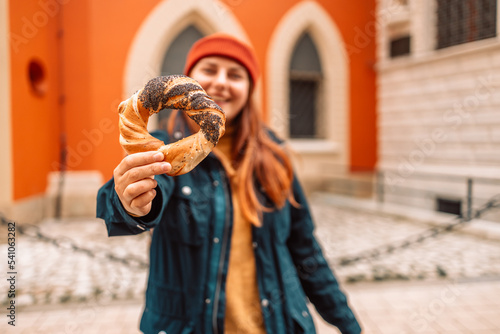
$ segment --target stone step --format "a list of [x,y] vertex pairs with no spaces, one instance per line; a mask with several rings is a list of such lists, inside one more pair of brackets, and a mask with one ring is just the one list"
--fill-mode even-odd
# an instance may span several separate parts
[[[46,217],[54,217],[56,214],[56,202],[60,195],[60,215],[65,218],[72,217],[91,217],[95,216],[96,200],[98,190],[104,182],[100,171],[67,171],[63,173],[57,172],[51,172],[48,177],[48,186],[46,192]],[[61,184],[61,176],[63,179]]]
[[324,190],[330,193],[347,196],[361,198],[369,198],[373,196],[376,189],[375,184],[375,173],[361,172],[359,173],[353,173],[341,174],[328,177],[325,182]]

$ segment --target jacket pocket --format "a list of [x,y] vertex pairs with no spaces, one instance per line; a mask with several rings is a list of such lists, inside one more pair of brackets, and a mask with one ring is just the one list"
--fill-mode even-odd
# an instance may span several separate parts
[[177,290],[156,285],[149,285],[146,295],[146,306],[143,313],[140,325],[140,330],[146,334],[155,334],[164,332],[171,334],[187,334],[193,332],[193,324],[189,317],[193,312],[189,309],[187,301],[188,299],[188,293]]
[[146,311],[152,312],[159,315],[172,317],[182,319],[187,319],[190,311],[186,302],[189,300],[189,293],[176,289],[150,283],[146,293]]
[[191,246],[200,246],[207,237],[208,233],[209,223],[212,211],[210,206],[211,202],[210,197],[202,189],[194,187],[190,185],[181,184],[176,187],[173,197],[175,207],[171,208],[175,213],[173,218],[167,221],[169,233],[172,241]]
[[145,310],[142,317],[140,325],[140,330],[145,334],[156,334],[160,333],[177,334],[189,334],[194,333],[194,331],[192,323],[186,320],[177,319],[159,315],[149,310]]

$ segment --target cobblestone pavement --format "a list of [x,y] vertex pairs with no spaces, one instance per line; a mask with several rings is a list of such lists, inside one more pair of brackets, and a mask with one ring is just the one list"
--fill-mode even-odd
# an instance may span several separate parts
[[406,280],[421,280],[479,278],[489,277],[494,278],[500,277],[500,241],[489,240],[457,231],[453,232],[447,232],[406,248],[398,250],[391,254],[382,255],[377,259],[361,261],[352,265],[340,266],[337,260],[341,257],[355,255],[384,245],[397,243],[409,237],[414,236],[430,228],[429,226],[406,219],[343,208],[314,204],[312,208],[317,228],[316,234],[321,241],[325,255],[336,271],[341,280],[350,282],[361,281]]
[[[444,234],[378,259],[364,261],[348,266],[340,266],[337,260],[341,257],[399,240],[424,230],[425,226],[410,220],[332,206],[316,202],[311,205],[317,228],[316,233],[323,247],[325,254],[348,293],[368,333],[500,333],[498,318],[500,310],[500,242],[456,232]],[[93,250],[96,254],[95,258],[68,248],[60,248],[52,244],[26,236],[17,236],[18,275],[16,304],[19,308],[18,322],[23,326],[8,333],[68,333],[137,333],[137,324],[140,314],[146,279],[146,270],[128,266],[110,260],[103,254],[110,252],[118,257],[134,256],[146,261],[150,234],[107,238],[105,226],[99,219],[69,219],[62,221],[47,220],[40,225],[42,233],[60,239],[67,238],[79,246]],[[325,327],[319,319],[320,333],[336,333],[331,327]],[[4,309],[8,300],[6,291],[2,291],[0,297]],[[6,246],[2,244],[2,254],[6,254]]]
[[[449,281],[419,282],[387,282],[346,284],[344,288],[363,328],[363,334],[500,334],[500,281],[453,282]],[[139,334],[138,325],[142,309],[142,299],[116,302],[88,302],[63,305],[34,306],[18,311],[16,327],[7,326],[5,322],[0,324],[0,333],[8,334]],[[339,334],[338,330],[321,319],[311,307],[318,334]]]
[[[100,220],[94,219],[79,220],[74,219],[61,221],[47,220],[40,225],[41,233],[58,240],[74,242],[78,246],[92,251],[96,257],[91,257],[85,253],[59,247],[47,242],[24,236],[18,237],[16,250],[18,259],[17,265],[18,279],[16,302],[19,306],[79,302],[91,300],[111,301],[121,299],[140,298],[144,292],[147,270],[128,267],[118,262],[110,261],[105,255],[109,253],[125,258],[129,255],[140,258],[146,262],[148,258],[149,232],[140,235],[108,238],[105,226]],[[2,305],[7,302],[7,294],[1,293]]]

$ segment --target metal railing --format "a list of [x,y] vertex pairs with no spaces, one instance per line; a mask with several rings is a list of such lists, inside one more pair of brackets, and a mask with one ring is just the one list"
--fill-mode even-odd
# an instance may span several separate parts
[[453,175],[449,174],[413,173],[404,180],[420,182],[433,181],[455,185],[463,188],[464,193],[451,193],[450,191],[442,190],[438,191],[434,190],[426,190],[408,185],[403,184],[393,185],[388,185],[386,181],[386,174],[398,172],[388,169],[375,171],[375,197],[378,203],[384,203],[386,200],[387,189],[393,187],[389,192],[395,193],[399,196],[406,197],[418,197],[435,199],[440,197],[458,199],[464,203],[464,214],[461,214],[466,218],[471,219],[473,214],[473,207],[476,202],[487,202],[488,198],[474,193],[474,189],[477,185],[481,185],[498,188],[493,191],[493,193],[500,193],[500,178],[496,178],[472,176]]
[[[460,215],[470,219],[472,212],[472,208],[487,202],[492,196],[500,192],[500,178],[472,175],[461,175],[414,171],[406,175],[401,175],[400,171],[396,169],[385,168],[377,169],[336,164],[328,164],[322,169],[328,171],[324,175],[324,190],[342,194],[347,194],[349,189],[345,189],[346,184],[351,184],[351,188],[364,188],[364,197],[370,196],[377,202],[381,204],[386,203],[419,202],[426,201],[426,209],[439,211],[435,206],[438,199],[448,199],[462,202]],[[358,177],[358,175],[365,175],[365,177]],[[435,184],[442,184],[441,188]],[[419,206],[409,204],[407,206]]]
[[354,255],[343,257],[337,260],[338,265],[343,266],[350,265],[365,260],[375,259],[383,255],[395,253],[395,251],[404,249],[416,244],[421,243],[431,238],[434,238],[445,233],[456,231],[475,219],[479,219],[486,213],[495,208],[500,208],[500,194],[499,194],[492,197],[482,206],[475,210],[471,209],[470,214],[466,217],[460,217],[458,216],[449,223],[442,226],[434,227],[417,234],[408,237],[401,241],[393,243],[386,244]]

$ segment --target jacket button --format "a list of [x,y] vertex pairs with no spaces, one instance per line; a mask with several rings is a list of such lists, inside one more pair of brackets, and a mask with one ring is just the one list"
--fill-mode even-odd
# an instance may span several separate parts
[[307,311],[303,311],[302,314],[302,315],[304,318],[308,317],[308,315]]
[[183,194],[187,196],[191,195],[192,191],[191,187],[187,186],[183,186],[181,190]]
[[208,298],[206,298],[205,301],[206,304],[210,304],[211,302],[212,301]]
[[264,299],[261,301],[261,305],[264,307],[268,307],[269,303],[270,302],[266,299]]
[[182,138],[183,134],[181,131],[175,131],[173,135],[176,140],[177,138],[177,140]]
[[217,243],[215,244],[219,243],[220,239],[216,237],[213,238],[214,243]]
[[257,242],[253,242],[252,245],[254,249],[258,247],[258,243]]
[[216,187],[219,185],[219,181],[218,180],[214,180],[216,181],[213,181],[213,186]]
[[161,331],[157,334],[168,334],[164,331]]

